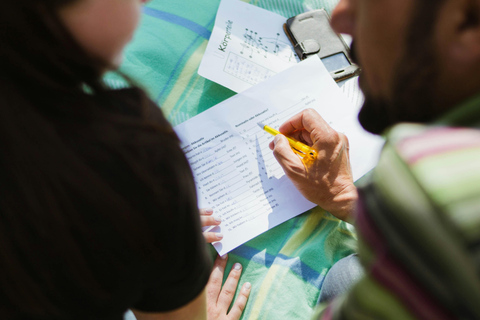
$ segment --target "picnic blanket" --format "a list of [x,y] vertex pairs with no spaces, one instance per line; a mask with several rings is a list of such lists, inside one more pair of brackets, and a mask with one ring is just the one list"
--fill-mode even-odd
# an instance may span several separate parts
[[[248,242],[229,253],[227,270],[236,262],[240,262],[244,268],[240,281],[240,285],[247,281],[252,283],[252,291],[242,319],[270,319],[274,320],[305,319],[309,318],[319,296],[324,277],[331,266],[341,258],[351,254],[355,249],[355,234],[352,226],[340,221],[321,209],[315,208],[278,226]],[[214,25],[215,17],[220,0],[204,0],[200,1],[182,0],[169,1],[153,0],[144,8],[141,26],[126,51],[125,59],[121,70],[142,86],[159,106],[173,126],[176,125],[234,95],[235,93],[198,75],[197,71]],[[287,18],[306,11],[324,8],[330,13],[338,0],[251,0],[244,1],[282,15]],[[114,74],[107,74],[106,82],[113,87],[121,87],[126,84]],[[216,253],[212,249],[212,256]],[[131,314],[126,318],[132,318]]]

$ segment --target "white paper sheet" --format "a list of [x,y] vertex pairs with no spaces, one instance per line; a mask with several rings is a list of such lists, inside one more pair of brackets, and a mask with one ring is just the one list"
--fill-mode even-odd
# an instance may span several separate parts
[[359,84],[359,78],[357,77],[351,78],[353,79],[348,80],[341,86],[341,90],[343,93],[352,104],[359,109],[360,109],[364,102],[365,98],[362,91],[361,90]]
[[218,83],[236,92],[240,92],[297,63],[298,60],[283,29],[286,18],[272,12],[238,0],[222,0],[218,10],[214,27],[205,53],[200,65],[198,73],[205,78]]
[[222,217],[222,224],[211,231],[224,233],[223,240],[214,244],[217,251],[222,255],[260,234],[295,216],[315,206],[301,195],[285,175],[268,146],[273,137],[261,129],[256,123],[261,122],[276,128],[292,116],[306,108],[315,108],[333,128],[346,134],[350,141],[350,151],[353,174],[355,179],[361,177],[376,164],[383,140],[364,131],[357,122],[358,108],[348,101],[317,57],[312,57],[225,101],[175,127],[177,133],[182,141],[182,146],[192,167],[197,187],[200,208],[213,208],[216,215]]

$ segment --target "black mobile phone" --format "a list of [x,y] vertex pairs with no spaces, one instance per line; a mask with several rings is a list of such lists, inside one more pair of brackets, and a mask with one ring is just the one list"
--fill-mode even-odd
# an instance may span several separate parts
[[303,60],[313,55],[318,55],[336,82],[339,82],[360,74],[360,68],[352,62],[350,55],[350,49],[341,36],[336,33],[330,26],[330,19],[327,12],[323,9],[319,9],[297,15],[288,19],[284,25],[284,30],[293,46],[298,57]]

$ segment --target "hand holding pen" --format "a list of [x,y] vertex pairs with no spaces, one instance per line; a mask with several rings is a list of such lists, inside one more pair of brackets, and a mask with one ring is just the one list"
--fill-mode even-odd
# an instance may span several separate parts
[[[353,181],[349,158],[349,147],[347,137],[331,128],[325,120],[314,109],[307,109],[296,115],[280,126],[279,131],[283,134],[277,134],[270,145],[275,157],[288,177],[306,198],[334,215],[339,219],[348,220],[354,208],[358,196]],[[292,151],[293,147],[287,137],[301,142],[316,152],[315,158],[307,163],[297,156],[298,152]]]
[[[317,154],[315,150],[309,146],[299,141],[294,139],[287,136],[285,136],[287,139],[293,151],[297,154],[303,159],[306,158],[306,160],[313,160],[316,158]],[[281,133],[275,129],[269,126],[262,123],[258,123],[258,124],[262,129],[271,134],[275,136]]]

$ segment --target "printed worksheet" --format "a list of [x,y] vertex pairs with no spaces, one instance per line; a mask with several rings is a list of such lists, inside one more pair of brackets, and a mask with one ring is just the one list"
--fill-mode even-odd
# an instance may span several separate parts
[[315,108],[335,130],[345,133],[349,139],[352,170],[356,180],[376,165],[383,140],[364,131],[357,121],[358,108],[346,98],[327,71],[318,57],[312,57],[227,100],[175,127],[176,131],[182,142],[182,146],[194,173],[199,201],[199,208],[213,208],[216,215],[222,217],[222,224],[211,231],[223,233],[224,238],[213,245],[220,255],[227,253],[245,242],[291,218],[312,208],[314,204],[306,200],[297,190],[286,176],[268,146],[274,138],[259,127],[258,122],[277,128],[290,117],[307,108]]
[[293,65],[297,64],[298,60],[283,29],[286,18],[272,12],[238,0],[222,0],[217,13],[215,24],[205,53],[200,65],[198,73],[205,78],[218,83],[236,92],[240,92],[264,80]]

